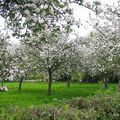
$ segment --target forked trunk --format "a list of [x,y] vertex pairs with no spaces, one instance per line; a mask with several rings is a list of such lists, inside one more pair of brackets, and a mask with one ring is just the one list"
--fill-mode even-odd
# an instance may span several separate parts
[[52,87],[52,74],[51,69],[48,69],[48,95],[51,95],[52,89],[51,91]]
[[21,76],[19,82],[19,86],[18,90],[21,91],[22,87],[22,83],[24,78],[25,77]]

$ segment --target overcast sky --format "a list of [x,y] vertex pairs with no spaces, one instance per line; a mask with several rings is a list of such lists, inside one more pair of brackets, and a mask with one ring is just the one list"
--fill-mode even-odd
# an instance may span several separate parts
[[[84,25],[79,27],[81,28],[74,27],[75,32],[79,34],[81,36],[85,36],[91,32],[89,31],[92,31],[93,30],[91,26],[90,27],[88,23],[87,25],[87,21],[89,21],[89,15],[90,13],[92,17],[95,17],[95,13],[86,8],[83,7],[75,4],[72,4],[71,6],[74,10],[74,15],[77,20],[79,20],[81,24],[82,24]],[[117,1],[119,0],[96,0],[99,1],[103,4],[101,5],[108,4],[110,5],[117,4]],[[4,25],[4,19],[0,18],[0,30],[3,29]],[[89,2],[90,3],[94,1],[97,1],[95,0],[85,0],[85,2]],[[11,39],[14,41],[16,41],[16,39],[12,37]]]
[[[90,22],[89,15],[90,14],[94,19],[96,17],[94,12],[84,7],[74,4],[72,4],[72,8],[74,9],[74,15],[77,20],[81,20],[80,21],[81,24],[82,22],[83,26],[80,26],[79,30],[76,26],[75,29],[75,31],[81,36],[85,36],[89,34],[91,30],[92,31],[93,30],[91,26],[87,23],[87,21]],[[97,1],[101,2],[102,6],[106,5],[104,4],[113,5],[114,4],[115,6],[118,2],[118,0],[85,0],[85,2],[92,3],[93,1]]]

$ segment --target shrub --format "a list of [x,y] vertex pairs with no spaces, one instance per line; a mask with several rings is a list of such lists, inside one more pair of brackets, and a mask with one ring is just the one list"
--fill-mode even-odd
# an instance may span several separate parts
[[75,98],[71,100],[70,99],[69,105],[70,103],[70,107],[81,109],[86,109],[89,105],[89,103],[87,99],[80,97],[81,98],[77,97],[79,98]]
[[120,93],[118,92],[114,92],[116,93],[110,93],[95,95],[94,97],[88,98],[75,98],[66,102],[61,105],[57,106],[52,106],[40,107],[36,106],[27,108],[11,107],[8,109],[0,109],[0,120],[120,120]]

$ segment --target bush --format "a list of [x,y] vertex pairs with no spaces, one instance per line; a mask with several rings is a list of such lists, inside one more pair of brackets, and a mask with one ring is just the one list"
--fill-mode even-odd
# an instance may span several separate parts
[[80,97],[81,98],[77,97],[79,98],[75,98],[72,100],[70,100],[69,105],[70,103],[70,107],[81,109],[86,109],[89,105],[88,100],[84,98]]
[[120,120],[120,93],[116,92],[114,93],[110,93],[95,95],[94,97],[88,98],[75,98],[71,100],[69,100],[61,105],[57,106],[35,107],[24,108],[14,107],[10,107],[10,108],[6,110],[4,109],[0,109],[0,120]]
[[[76,105],[76,108],[80,110],[79,119],[82,120],[120,120],[120,93],[115,93],[113,94],[100,94],[96,96],[91,99],[88,99],[84,100],[80,98],[76,100],[74,100],[76,101],[71,103],[74,103],[74,108]],[[86,108],[85,106],[86,103]],[[71,104],[70,105],[71,107]]]

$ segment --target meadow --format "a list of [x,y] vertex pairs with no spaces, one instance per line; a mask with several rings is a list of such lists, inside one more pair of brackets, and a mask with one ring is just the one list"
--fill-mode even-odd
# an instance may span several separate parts
[[[98,92],[102,92],[100,93],[107,91],[104,89],[103,89],[101,85],[97,83],[76,83],[72,84],[71,82],[71,86],[68,88],[66,82],[54,82],[52,86],[52,95],[50,96],[47,95],[47,82],[33,82],[35,83],[28,82],[24,82],[22,86],[22,90],[20,91],[18,91],[18,85],[20,85],[16,82],[10,83],[5,83],[5,86],[7,86],[9,90],[8,92],[0,92],[0,108],[5,108],[11,106],[15,106],[26,107],[36,105],[44,105],[48,104],[51,105],[56,104],[60,104],[58,103],[67,99],[70,99],[78,97],[89,97],[94,95],[98,93]],[[115,91],[116,89],[116,84],[109,84],[109,86],[107,90],[109,90]]]

